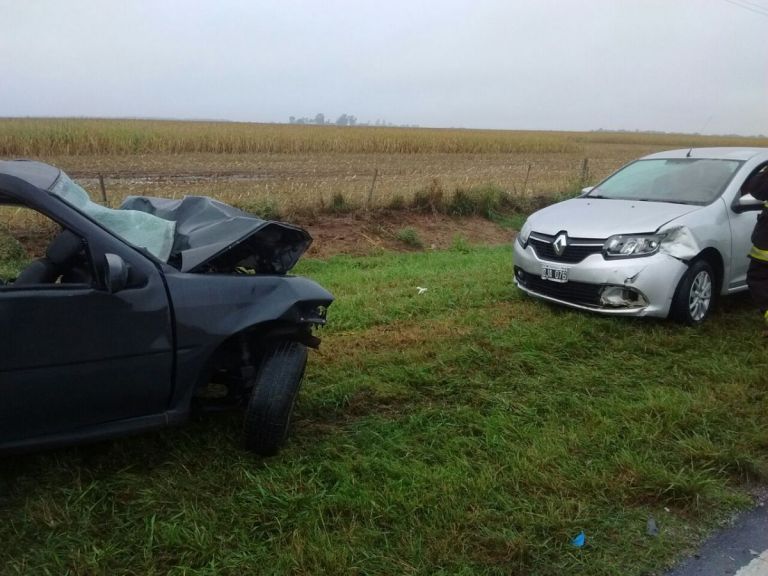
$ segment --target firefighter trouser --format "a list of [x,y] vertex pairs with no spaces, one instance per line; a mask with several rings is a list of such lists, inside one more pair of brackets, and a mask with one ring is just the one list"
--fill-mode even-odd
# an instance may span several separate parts
[[747,282],[752,299],[764,315],[768,312],[768,261],[760,260],[750,256],[750,262],[747,274]]
[[751,238],[753,246],[749,254],[750,262],[747,274],[747,283],[753,300],[765,316],[768,311],[768,213],[768,205],[759,216]]

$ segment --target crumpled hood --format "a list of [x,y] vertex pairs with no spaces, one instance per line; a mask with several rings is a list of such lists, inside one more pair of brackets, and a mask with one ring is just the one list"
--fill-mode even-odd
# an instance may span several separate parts
[[555,235],[562,231],[566,231],[570,237],[582,238],[605,239],[615,234],[624,234],[653,232],[663,225],[672,220],[701,208],[701,206],[669,203],[585,198],[576,198],[549,206],[535,213],[529,217],[530,230],[549,235]]
[[120,208],[145,212],[175,223],[175,234],[168,263],[184,272],[232,272],[238,267],[250,268],[260,273],[285,273],[293,267],[312,242],[311,236],[303,229],[286,223],[263,220],[226,204],[206,197],[187,196],[180,200],[130,196],[124,202]]

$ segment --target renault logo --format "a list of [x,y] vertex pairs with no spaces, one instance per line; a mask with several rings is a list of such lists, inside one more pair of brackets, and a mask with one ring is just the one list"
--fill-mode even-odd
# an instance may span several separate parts
[[554,251],[557,256],[562,256],[567,246],[567,235],[564,231],[556,237],[553,243],[553,247]]

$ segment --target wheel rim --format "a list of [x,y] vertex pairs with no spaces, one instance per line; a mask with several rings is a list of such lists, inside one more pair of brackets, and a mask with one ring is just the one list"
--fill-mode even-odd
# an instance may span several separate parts
[[692,320],[698,322],[702,320],[706,315],[710,307],[712,295],[712,283],[710,275],[707,271],[702,271],[697,274],[692,283],[689,294],[689,312]]

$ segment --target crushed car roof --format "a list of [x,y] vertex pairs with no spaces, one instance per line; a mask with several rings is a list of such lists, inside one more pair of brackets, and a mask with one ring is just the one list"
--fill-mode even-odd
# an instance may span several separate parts
[[221,202],[205,197],[188,196],[180,200],[145,197],[128,197],[120,208],[144,212],[175,223],[175,234],[169,262],[184,272],[227,272],[237,267],[249,268],[262,273],[285,273],[293,267],[312,242],[311,236],[303,228],[280,222],[266,221]]
[[238,268],[258,273],[284,274],[293,267],[312,242],[311,236],[304,229],[287,223],[265,220],[211,198],[189,196],[179,200],[145,197],[127,197],[118,210],[92,202],[87,192],[56,167],[33,160],[0,160],[0,175],[18,178],[63,200],[73,208],[86,215],[130,244],[145,249],[158,258],[185,272],[230,273]]
[[19,178],[35,186],[44,190],[49,190],[54,184],[61,173],[61,170],[53,166],[41,162],[30,160],[0,160],[0,174],[3,174]]

